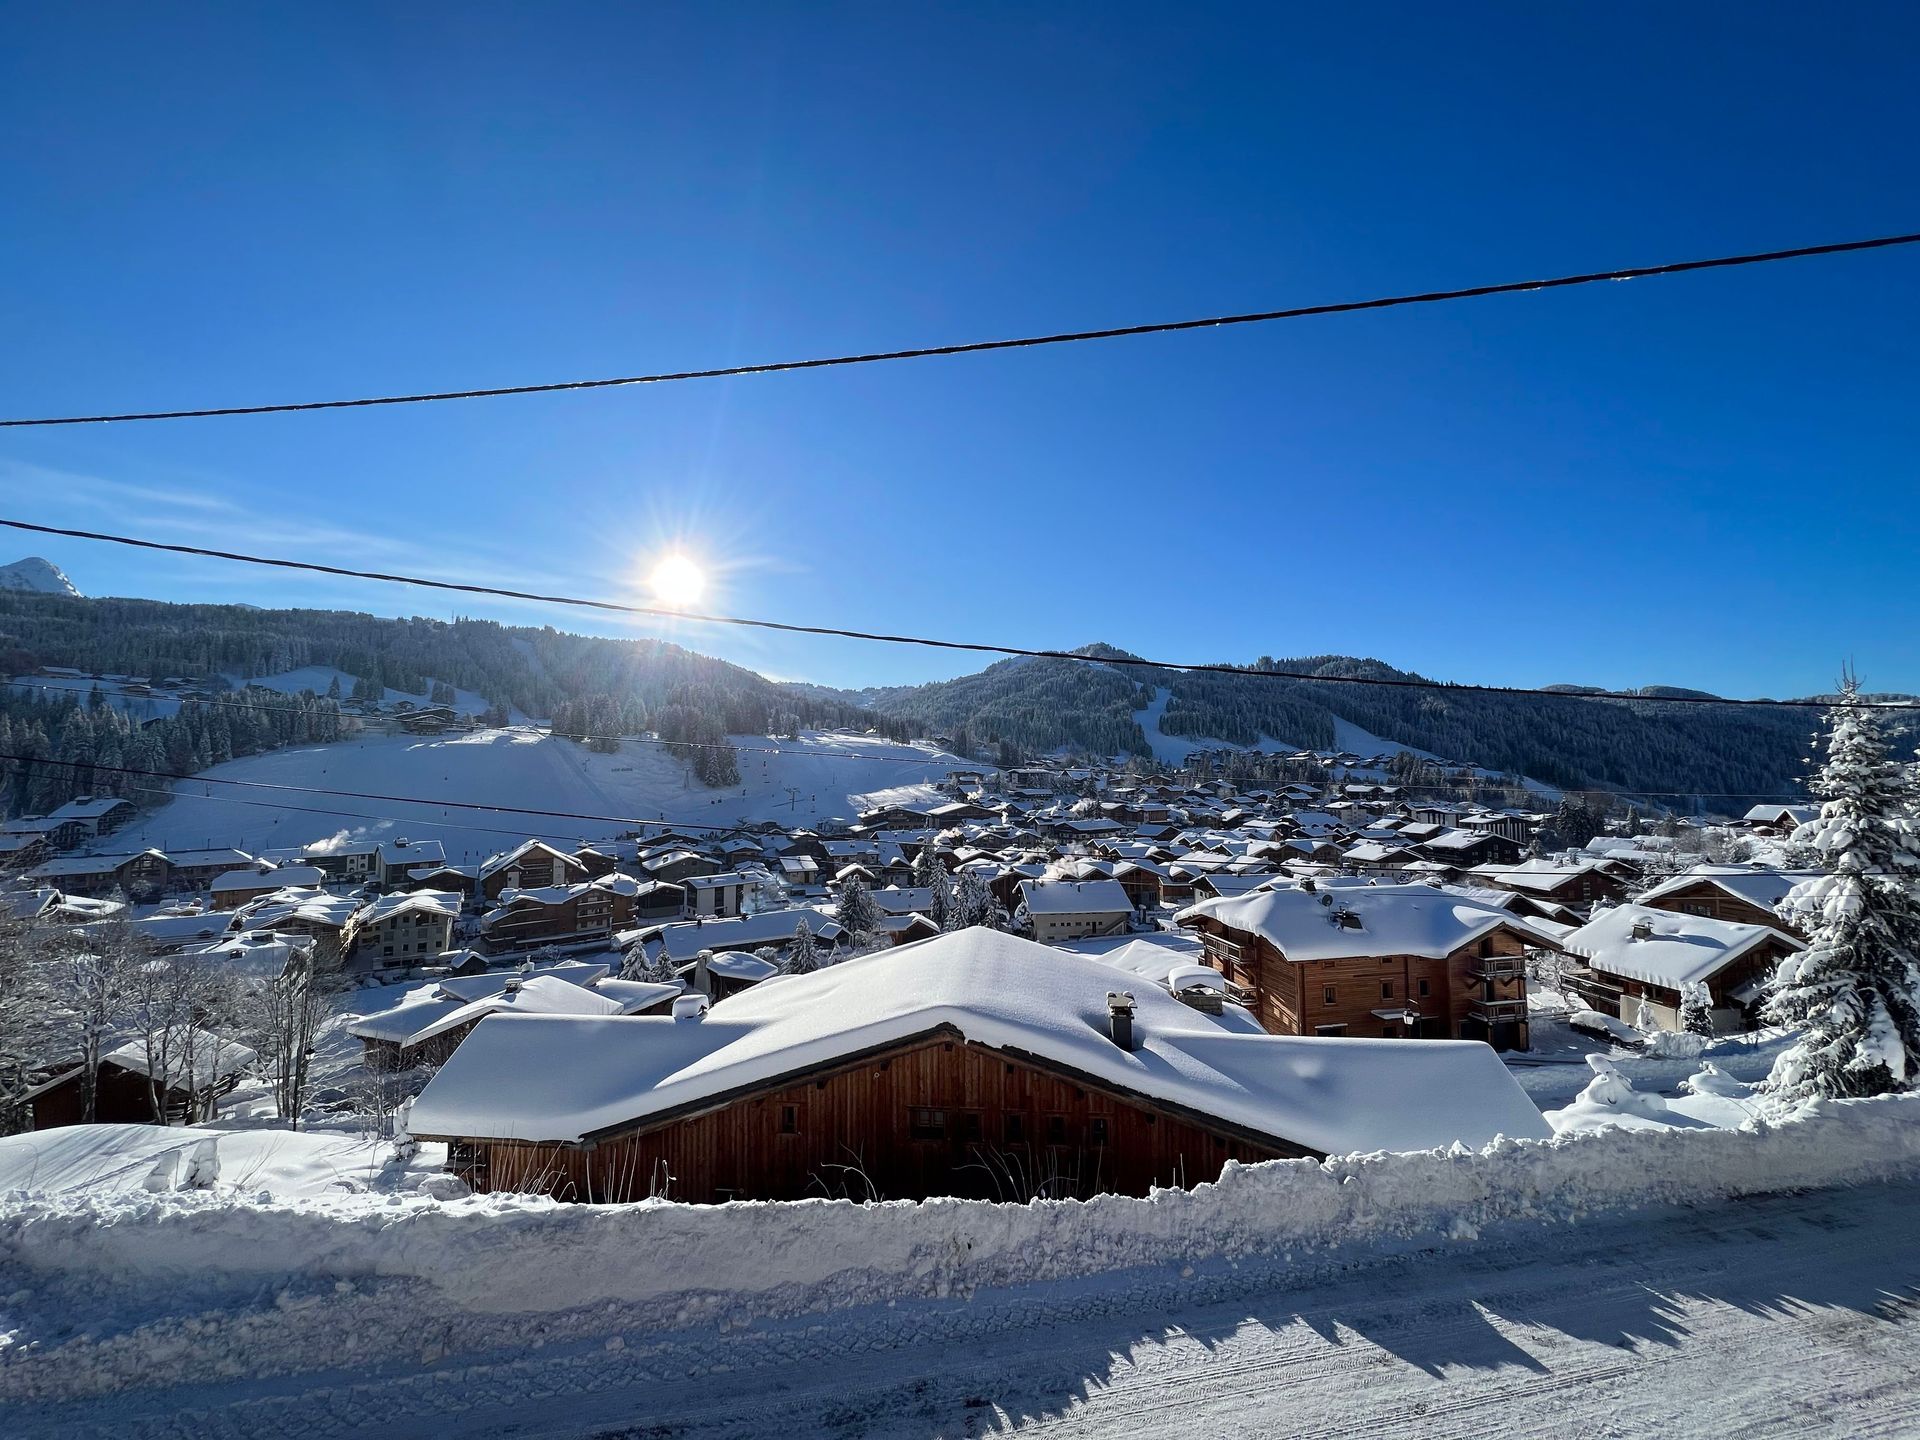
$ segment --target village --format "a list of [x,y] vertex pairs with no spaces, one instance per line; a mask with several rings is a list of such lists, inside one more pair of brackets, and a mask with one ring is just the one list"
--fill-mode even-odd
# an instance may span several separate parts
[[[1771,969],[1805,942],[1776,907],[1807,873],[1785,842],[1811,808],[1762,804],[1733,819],[1685,818],[1594,796],[1540,794],[1457,765],[1382,754],[1196,750],[1179,769],[1065,760],[949,771],[932,803],[888,804],[806,828],[651,825],[573,845],[529,836],[474,864],[450,863],[438,840],[323,837],[296,849],[121,850],[114,838],[139,812],[130,800],[84,798],[0,824],[10,875],[0,906],[28,936],[97,955],[89,978],[105,1036],[28,1079],[18,1128],[42,1131],[79,1123],[217,1123],[229,1095],[269,1094],[274,1124],[341,1128],[433,1146],[459,1186],[580,1200],[1055,1198],[1203,1183],[1228,1162],[1548,1137],[1577,1111],[1541,1113],[1505,1062],[1530,1063],[1542,1013],[1559,1040],[1619,1056],[1755,1033]],[[140,971],[178,975],[171,1005],[140,999]],[[360,706],[373,723],[413,724],[416,711]],[[1619,1085],[1609,1062],[1596,1061],[1598,1091]],[[288,993],[301,1003],[262,1006],[242,997]],[[306,1059],[329,1036],[333,1064]]]

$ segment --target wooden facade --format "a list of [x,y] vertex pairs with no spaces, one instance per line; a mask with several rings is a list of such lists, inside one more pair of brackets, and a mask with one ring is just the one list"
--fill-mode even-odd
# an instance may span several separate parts
[[704,1101],[688,1113],[655,1117],[638,1126],[593,1137],[585,1144],[537,1144],[448,1136],[451,1168],[477,1190],[545,1192],[562,1199],[612,1203],[659,1194],[696,1204],[745,1199],[786,1200],[817,1196],[919,1200],[939,1195],[1012,1200],[1112,1193],[1144,1195],[1154,1186],[1188,1186],[1216,1179],[1226,1160],[1248,1162],[1318,1153],[1106,1086],[1037,1058],[970,1043],[949,1026],[923,1036],[760,1087]]
[[1369,955],[1295,962],[1259,934],[1233,929],[1209,915],[1198,919],[1206,963],[1253,995],[1255,1014],[1268,1034],[1339,1035],[1360,1038],[1454,1038],[1483,1040],[1500,1050],[1529,1048],[1524,957],[1527,941],[1503,925],[1440,959],[1408,955]]
[[1773,912],[1741,897],[1704,877],[1692,884],[1671,890],[1658,898],[1640,902],[1650,907],[1675,913],[1708,917],[1720,921],[1766,926],[1801,939],[1798,932]]

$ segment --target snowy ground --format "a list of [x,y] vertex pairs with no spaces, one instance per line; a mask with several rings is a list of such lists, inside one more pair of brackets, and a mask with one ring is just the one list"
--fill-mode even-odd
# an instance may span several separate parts
[[[234,688],[249,685],[291,695],[309,691],[323,696],[337,679],[342,697],[351,696],[356,681],[354,676],[334,667],[312,665],[268,676],[245,677],[236,673],[227,673],[224,677]],[[476,692],[456,689],[453,708],[457,713],[480,714],[490,708],[487,699]],[[429,703],[432,682],[430,677],[427,694],[410,693],[389,687],[384,690],[382,700],[389,704],[404,700],[419,704]],[[516,723],[525,722],[527,718],[515,709],[509,716]]]
[[[1381,1182],[1397,1167],[1341,1169],[1369,1194],[1345,1230],[1358,1238],[1202,1258],[1203,1228],[1166,1234],[1156,1255],[1096,1272],[977,1287],[968,1257],[895,1271],[900,1295],[827,1312],[689,1290],[677,1309],[648,1320],[628,1296],[763,1267],[822,1222],[804,1265],[860,1265],[868,1259],[846,1245],[910,1219],[934,1248],[967,1233],[991,1251],[1011,1237],[1042,1271],[1051,1262],[1027,1240],[954,1224],[977,1207],[785,1207],[766,1242],[739,1245],[776,1217],[767,1207],[449,1207],[393,1196],[312,1203],[254,1217],[197,1198],[96,1199],[66,1214],[10,1196],[16,1219],[0,1217],[0,1398],[10,1436],[969,1436],[1023,1430],[1055,1435],[1907,1435],[1920,1396],[1920,1232],[1911,1116],[1867,1109],[1840,1116],[1844,1133],[1787,1139],[1620,1136],[1546,1148],[1585,1159],[1597,1186],[1613,1162],[1664,1173],[1631,1212],[1593,1204],[1595,1191],[1514,1209],[1503,1220],[1454,1198],[1451,1228],[1395,1227]],[[1224,1214],[1209,1197],[1049,1209],[1054,1247],[1096,1238],[1117,1214]],[[1835,1188],[1785,1194],[1833,1160]],[[543,1289],[579,1293],[567,1312],[540,1309]],[[1427,1162],[1411,1163],[1420,1193],[1446,1184]],[[986,1207],[1024,1227],[1032,1207]],[[1720,1171],[1733,1189],[1720,1199],[1702,1173]],[[314,1230],[315,1204],[341,1217]],[[1247,1171],[1242,1201],[1267,1188]]]
[[569,843],[611,835],[641,820],[726,826],[745,820],[777,819],[784,825],[806,825],[831,816],[850,818],[868,803],[937,803],[945,798],[931,784],[964,762],[934,747],[838,733],[807,733],[795,742],[759,736],[735,736],[742,786],[714,792],[691,780],[686,766],[658,745],[630,744],[611,754],[598,754],[529,726],[443,737],[369,736],[331,745],[290,748],[227,763],[206,773],[218,778],[606,816],[604,822],[464,811],[437,805],[285,794],[181,781],[171,803],[110,837],[114,849],[232,845],[247,850],[297,846],[344,830],[349,838],[441,839],[452,863],[473,862],[528,834]]

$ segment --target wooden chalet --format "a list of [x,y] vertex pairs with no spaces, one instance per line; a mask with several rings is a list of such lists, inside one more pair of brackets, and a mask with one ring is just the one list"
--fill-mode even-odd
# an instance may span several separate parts
[[[682,996],[670,1018],[495,1017],[484,1020],[434,1077],[412,1108],[411,1132],[450,1144],[449,1168],[479,1190],[537,1191],[596,1203],[658,1195],[696,1203],[823,1196],[902,1200],[954,1195],[1006,1200],[1130,1193],[1215,1179],[1226,1162],[1488,1141],[1496,1134],[1546,1136],[1545,1121],[1485,1046],[1330,1042],[1264,1035],[1236,1005],[1208,1015],[1161,987],[1115,992],[1124,976],[1102,963],[977,928],[762,986],[707,1008],[703,996]],[[1420,1095],[1418,1105],[1381,1104],[1381,1095]]]
[[1255,1015],[1274,1034],[1482,1040],[1500,1050],[1529,1048],[1524,952],[1530,947],[1560,949],[1558,940],[1503,909],[1428,885],[1331,884],[1302,881],[1235,898],[1200,903],[1176,916],[1177,923],[1200,933],[1207,962],[1252,995]]

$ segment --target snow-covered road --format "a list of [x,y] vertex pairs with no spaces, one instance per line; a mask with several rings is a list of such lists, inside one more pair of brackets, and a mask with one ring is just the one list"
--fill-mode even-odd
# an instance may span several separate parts
[[15,1406],[5,1432],[20,1436],[400,1436],[641,1437],[957,1436],[1029,1431],[1063,1435],[1644,1435],[1911,1434],[1920,1393],[1920,1228],[1911,1223],[1920,1183],[1895,1183],[1625,1215],[1575,1226],[1526,1227],[1449,1250],[1378,1257],[1281,1290],[1223,1269],[1186,1278],[1142,1272],[774,1324],[735,1322],[663,1336],[610,1335],[547,1345],[535,1328],[516,1349],[422,1370],[411,1366],[178,1389],[135,1390],[64,1406]]

